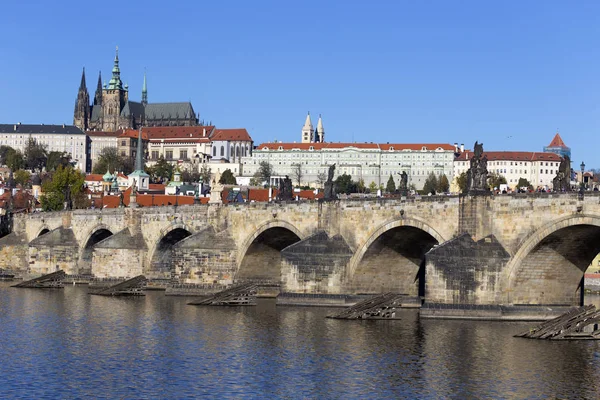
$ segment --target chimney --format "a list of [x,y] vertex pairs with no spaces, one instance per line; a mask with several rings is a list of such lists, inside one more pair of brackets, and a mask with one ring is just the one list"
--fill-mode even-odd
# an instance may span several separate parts
[[206,128],[203,128],[203,137],[207,136],[206,135]]
[[461,144],[461,148],[460,146],[461,152],[464,152],[464,144]]
[[14,131],[18,130],[17,129],[17,125],[15,123],[14,127]]
[[458,143],[455,142],[454,144],[455,152],[456,154],[458,151]]

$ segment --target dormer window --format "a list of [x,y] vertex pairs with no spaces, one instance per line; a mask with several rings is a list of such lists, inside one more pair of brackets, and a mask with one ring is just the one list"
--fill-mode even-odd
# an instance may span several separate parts
[[283,148],[284,147],[280,146],[279,145],[278,150],[283,150]]
[[264,146],[266,147],[263,147],[263,150],[269,150],[268,147]]
[[389,151],[394,151],[394,147],[392,146],[390,146]]
[[424,151],[428,150],[427,149],[426,146],[422,146],[421,150]]
[[310,146],[309,149],[309,151],[314,151],[314,146]]

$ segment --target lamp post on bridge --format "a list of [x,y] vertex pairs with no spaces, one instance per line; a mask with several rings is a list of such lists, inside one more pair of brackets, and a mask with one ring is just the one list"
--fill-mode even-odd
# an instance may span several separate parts
[[581,177],[580,192],[583,193],[585,189],[584,177],[585,165],[585,164],[582,160],[582,162],[580,165],[581,173]]

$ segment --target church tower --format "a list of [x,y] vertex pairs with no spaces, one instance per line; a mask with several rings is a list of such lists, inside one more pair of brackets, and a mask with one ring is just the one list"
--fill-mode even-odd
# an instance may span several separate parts
[[315,138],[315,142],[324,143],[325,139],[324,138],[325,134],[321,116],[320,114],[319,117],[317,125]]
[[93,104],[94,106],[103,104],[102,103],[102,83],[101,72],[100,70],[99,74],[97,86],[95,93],[94,100]]
[[86,131],[88,128],[89,119],[90,115],[90,105],[89,94],[86,86],[85,71],[84,67],[82,74],[80,86],[78,92],[77,98],[74,111],[74,119],[73,124],[79,128],[83,131]]
[[310,117],[310,113],[308,113],[306,118],[305,123],[302,129],[302,143],[309,143],[313,142],[313,128]]
[[144,76],[142,90],[142,96],[141,101],[144,106],[144,107],[148,104],[147,91],[146,72],[144,72]]
[[102,127],[103,131],[117,131],[120,127],[120,115],[121,111],[128,99],[128,95],[127,86],[124,87],[120,77],[120,73],[118,53],[118,47],[117,47],[111,79],[106,87],[102,91],[102,116],[103,120]]

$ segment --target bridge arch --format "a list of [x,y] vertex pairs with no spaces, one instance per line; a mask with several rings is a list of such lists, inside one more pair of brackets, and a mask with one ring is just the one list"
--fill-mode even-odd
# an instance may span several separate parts
[[424,271],[423,267],[424,255],[435,245],[446,241],[442,236],[426,222],[413,217],[403,217],[389,220],[378,226],[358,249],[349,261],[346,277],[348,290],[357,293],[378,293],[393,291],[416,296],[424,290],[422,279],[417,279],[419,273]]
[[240,247],[237,258],[237,266],[234,281],[253,280],[280,282],[281,276],[281,250],[286,247],[305,238],[305,235],[293,225],[286,221],[282,220],[273,220],[260,225],[257,229],[246,238]]
[[507,302],[511,304],[577,305],[583,302],[582,279],[586,269],[594,258],[600,251],[600,216],[582,215],[569,216],[555,220],[543,226],[525,239],[507,265],[506,270],[505,286],[507,290]]
[[177,243],[193,234],[193,230],[183,223],[179,222],[169,225],[161,230],[158,238],[151,248],[149,256],[149,266],[147,270],[149,277],[167,279],[172,277],[173,270],[172,265],[172,248]]
[[35,237],[39,237],[50,232],[50,228],[46,225],[45,224],[42,228],[41,227]]
[[113,235],[112,228],[102,223],[100,223],[91,228],[87,233],[80,249],[78,265],[78,272],[81,274],[92,274],[93,247],[99,242]]

